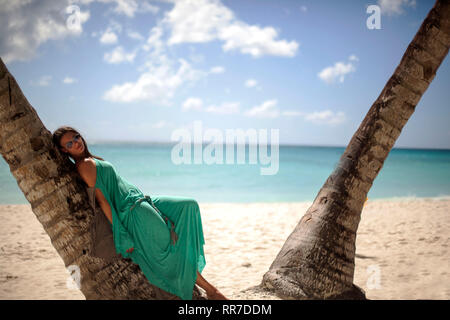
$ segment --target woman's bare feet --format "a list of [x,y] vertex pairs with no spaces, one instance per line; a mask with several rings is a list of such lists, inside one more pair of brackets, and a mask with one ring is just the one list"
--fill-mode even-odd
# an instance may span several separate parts
[[197,284],[206,291],[207,297],[208,299],[213,300],[229,300],[216,288],[203,278],[199,272],[197,270],[197,277],[196,284]]

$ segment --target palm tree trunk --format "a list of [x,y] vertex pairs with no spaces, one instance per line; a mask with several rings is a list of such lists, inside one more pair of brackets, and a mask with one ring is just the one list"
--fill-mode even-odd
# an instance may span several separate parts
[[[109,264],[100,259],[90,257],[87,253],[90,244],[89,225],[94,213],[89,205],[87,193],[80,179],[60,153],[53,145],[51,132],[46,129],[35,111],[24,96],[14,77],[10,73],[0,58],[0,153],[9,165],[11,173],[16,179],[19,187],[31,205],[32,210],[49,236],[54,247],[63,260],[66,267],[73,265],[79,266],[81,279],[81,291],[87,299],[172,299],[176,297],[150,284],[138,266],[127,259]],[[204,299],[195,287],[193,299]]]
[[263,278],[261,285],[281,297],[291,299],[365,299],[365,293],[353,284],[355,261],[355,246],[357,229],[360,221],[362,208],[368,193],[385,160],[404,126],[413,113],[417,104],[433,79],[440,65],[448,53],[450,42],[450,5],[448,0],[438,0],[427,16],[402,58],[399,65],[370,109],[349,143],[337,165],[320,190],[313,203],[289,237]]

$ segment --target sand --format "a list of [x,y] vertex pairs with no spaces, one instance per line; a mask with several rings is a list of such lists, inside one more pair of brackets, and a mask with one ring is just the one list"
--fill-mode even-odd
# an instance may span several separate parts
[[[404,198],[367,201],[363,210],[357,236],[356,251],[355,284],[364,289],[369,299],[450,299],[450,214],[450,197],[435,198]],[[275,297],[244,289],[258,285],[287,238],[312,202],[292,203],[200,203],[205,239],[205,251],[207,263],[202,275],[231,299],[274,299]],[[51,244],[50,240],[28,205],[0,205],[0,299],[86,299],[79,290],[70,285],[70,278],[61,258]]]

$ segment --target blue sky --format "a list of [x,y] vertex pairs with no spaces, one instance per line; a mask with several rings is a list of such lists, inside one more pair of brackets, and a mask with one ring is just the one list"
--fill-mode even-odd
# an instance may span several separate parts
[[[172,131],[181,128],[191,129],[195,120],[201,120],[204,129],[279,129],[280,144],[346,146],[369,109],[394,71],[406,49],[434,2],[429,0],[318,1],[256,0],[136,1],[132,0],[26,1],[0,1],[0,55],[50,132],[62,125],[70,125],[80,130],[89,142],[106,140],[170,142]],[[450,148],[450,107],[450,64],[447,56],[394,147],[431,148]],[[367,5],[378,5],[381,10],[381,29],[367,29]],[[78,20],[72,20],[76,13],[74,5],[79,8]]]

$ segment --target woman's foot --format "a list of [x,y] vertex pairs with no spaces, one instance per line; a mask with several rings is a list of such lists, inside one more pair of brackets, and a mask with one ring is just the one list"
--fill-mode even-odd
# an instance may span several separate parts
[[197,272],[197,277],[196,284],[198,284],[201,288],[205,290],[207,295],[207,298],[211,300],[229,300],[216,288],[204,279],[198,271]]
[[207,298],[210,300],[230,300],[224,296],[220,291],[216,289],[216,290],[209,292],[207,292]]

